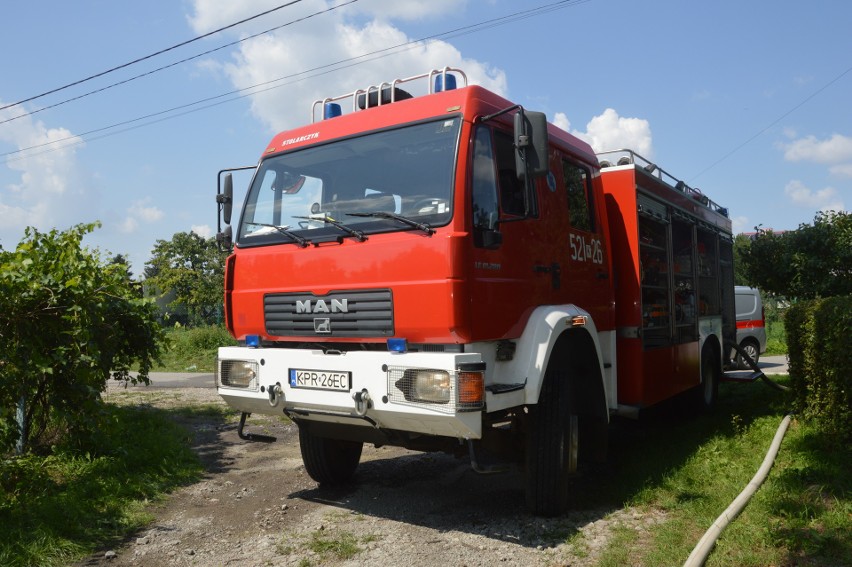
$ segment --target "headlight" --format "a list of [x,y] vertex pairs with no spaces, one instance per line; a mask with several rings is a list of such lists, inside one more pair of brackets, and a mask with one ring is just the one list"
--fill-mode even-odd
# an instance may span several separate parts
[[484,365],[474,364],[474,368],[451,371],[435,369],[424,369],[397,367],[391,367],[387,369],[388,374],[389,398],[397,403],[430,404],[439,404],[439,407],[432,406],[435,410],[450,413],[458,411],[477,411],[483,409],[485,400],[484,379]]
[[258,378],[258,363],[253,361],[231,360],[219,360],[217,382],[222,387],[248,389],[257,390]]
[[445,371],[435,370],[409,370],[414,374],[411,386],[412,397],[419,401],[438,403],[449,403],[452,396],[452,384],[449,373]]

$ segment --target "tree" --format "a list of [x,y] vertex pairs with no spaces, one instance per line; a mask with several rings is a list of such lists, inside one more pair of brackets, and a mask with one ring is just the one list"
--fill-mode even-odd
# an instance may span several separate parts
[[224,279],[224,265],[228,252],[220,251],[214,238],[206,239],[192,232],[175,233],[171,241],[159,240],[155,243],[152,255],[145,268],[145,282],[147,287],[156,291],[159,296],[170,298],[169,306],[173,309],[185,309],[189,323],[194,325],[215,323],[221,320]]
[[133,279],[133,274],[129,263],[123,254],[116,254],[109,262],[109,264],[119,265],[124,272],[124,276],[128,282],[133,288],[140,298],[143,296],[143,291],[141,283],[138,282]]
[[[97,252],[81,247],[82,238],[99,226],[93,223],[74,227],[64,232],[53,230],[45,234],[27,227],[24,238],[13,252],[0,250],[0,451],[7,453],[16,442],[30,440],[35,446],[52,444],[56,440],[69,440],[85,446],[86,437],[101,428],[101,393],[110,377],[148,383],[148,371],[160,355],[164,334],[157,322],[156,306],[140,298],[126,276],[126,266],[104,262]],[[129,374],[132,367],[139,367],[138,377]],[[16,414],[23,409],[23,420]]]
[[733,245],[734,265],[734,277],[735,285],[751,285],[744,260],[744,257],[747,253],[751,243],[751,238],[744,234],[738,234],[734,239]]
[[852,294],[852,213],[831,211],[817,213],[813,225],[801,224],[797,230],[777,234],[769,230],[758,229],[758,233],[741,255],[750,281],[766,292],[796,300],[848,295]]

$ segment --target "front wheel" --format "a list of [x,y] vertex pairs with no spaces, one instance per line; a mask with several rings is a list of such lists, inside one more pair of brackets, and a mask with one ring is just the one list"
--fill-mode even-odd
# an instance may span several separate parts
[[577,419],[569,410],[568,376],[563,372],[548,367],[538,404],[531,407],[528,417],[528,426],[526,450],[526,500],[529,510],[536,515],[550,517],[562,514],[568,506],[570,474],[576,472],[578,441]]
[[359,463],[363,446],[362,442],[338,440],[315,436],[311,434],[307,426],[299,426],[299,437],[301,453],[305,468],[310,477],[321,485],[332,486],[342,485],[351,480]]

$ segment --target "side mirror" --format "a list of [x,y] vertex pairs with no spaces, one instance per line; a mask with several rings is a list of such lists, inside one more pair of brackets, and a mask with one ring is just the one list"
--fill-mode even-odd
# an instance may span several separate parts
[[516,155],[516,169],[520,179],[540,177],[546,175],[548,171],[548,139],[546,115],[542,112],[526,111],[521,107],[514,117],[514,139],[517,150]]
[[231,221],[233,197],[233,181],[231,172],[224,175],[222,202],[223,208],[223,219],[225,224],[229,225]]
[[216,238],[217,243],[220,249],[230,250],[233,243],[232,227],[228,224],[222,232],[217,233]]

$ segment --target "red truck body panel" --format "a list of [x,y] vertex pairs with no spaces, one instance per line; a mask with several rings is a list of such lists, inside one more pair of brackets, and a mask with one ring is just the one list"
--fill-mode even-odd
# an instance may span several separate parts
[[[641,195],[680,213],[686,222],[713,227],[730,237],[731,224],[728,218],[699,201],[701,194],[677,191],[656,176],[632,165],[628,167],[604,169],[602,176],[607,205],[617,281],[616,294],[616,324],[619,329],[642,329],[648,306],[643,304],[642,263],[642,230],[639,211]],[[649,406],[699,384],[701,357],[697,332],[691,339],[649,348],[641,336],[620,332],[617,340],[618,366],[618,402],[627,405]],[[667,257],[665,273],[674,270],[674,257]],[[689,277],[688,281],[695,281],[696,277]],[[716,311],[721,314],[721,304]]]

